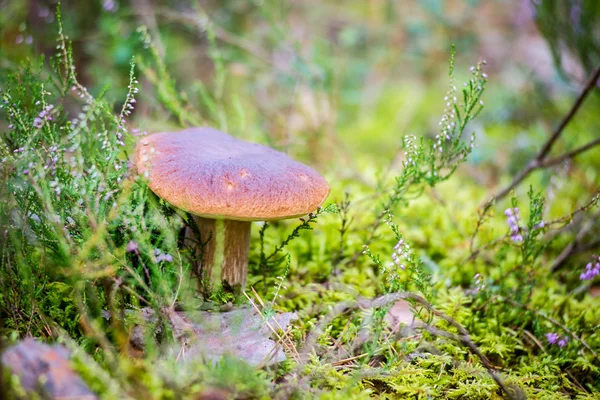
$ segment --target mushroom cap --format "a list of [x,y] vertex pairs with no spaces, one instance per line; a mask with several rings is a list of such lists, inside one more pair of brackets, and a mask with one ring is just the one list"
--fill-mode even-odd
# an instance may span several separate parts
[[327,197],[330,189],[326,180],[313,169],[290,158],[285,154],[262,145],[243,141],[212,128],[203,127],[187,129],[177,132],[156,133],[143,138],[137,143],[135,159],[138,173],[149,179],[148,185],[153,192],[176,207],[204,218],[242,220],[246,221],[286,219],[305,215],[315,210]]

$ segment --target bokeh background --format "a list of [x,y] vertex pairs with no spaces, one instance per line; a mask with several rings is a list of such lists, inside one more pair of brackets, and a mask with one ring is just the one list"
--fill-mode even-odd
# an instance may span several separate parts
[[[132,58],[139,88],[134,109],[126,119],[129,132],[117,161],[125,163],[139,135],[207,124],[244,139],[269,145],[315,167],[332,185],[328,203],[337,202],[343,212],[319,216],[319,223],[286,247],[286,256],[269,270],[260,265],[264,257],[259,226],[253,227],[249,284],[279,311],[295,311],[299,318],[292,335],[300,346],[326,311],[344,301],[379,296],[391,278],[362,252],[370,233],[377,231],[369,248],[387,260],[398,239],[385,225],[382,210],[405,160],[402,144],[405,134],[434,138],[445,108],[451,48],[456,47],[456,86],[471,78],[470,67],[484,59],[488,80],[483,97],[484,110],[466,129],[465,143],[474,132],[476,147],[452,178],[432,188],[422,185],[405,194],[392,211],[399,230],[411,244],[424,272],[433,276],[419,292],[430,295],[434,306],[466,325],[483,353],[516,384],[526,386],[529,395],[573,397],[578,393],[598,392],[598,360],[577,344],[552,347],[547,335],[562,331],[562,323],[598,349],[598,280],[581,279],[582,270],[599,248],[600,220],[597,208],[573,213],[597,194],[600,181],[600,145],[592,148],[573,159],[533,173],[508,196],[479,218],[483,205],[530,161],[570,109],[593,72],[600,66],[600,0],[331,0],[257,1],[64,0],[61,4],[64,33],[72,43],[77,80],[96,98],[107,99],[118,116],[127,96]],[[135,288],[139,254],[124,249],[130,238],[140,241],[140,254],[153,260],[152,249],[167,251],[179,262],[165,266],[156,262],[150,294],[160,293],[156,307],[190,299],[183,295],[170,301],[184,275],[176,268],[190,264],[176,241],[184,220],[136,185],[122,212],[99,221],[136,227],[129,232],[119,226],[98,240],[113,244],[105,249],[109,262],[81,253],[77,241],[59,261],[39,256],[38,242],[22,236],[31,249],[0,242],[0,250],[24,256],[0,273],[0,285],[15,298],[0,297],[0,308],[15,339],[30,333],[53,340],[60,336],[48,327],[60,326],[101,363],[129,392],[145,399],[138,382],[154,382],[155,362],[149,353],[145,378],[123,356],[121,370],[103,362],[104,354],[118,354],[115,349],[101,351],[80,321],[88,314],[109,332],[101,301],[92,314],[79,305],[78,284],[108,298],[97,276]],[[465,396],[461,386],[472,378],[473,358],[462,348],[440,340],[439,364],[404,373],[405,368],[429,362],[409,359],[411,349],[401,342],[385,364],[379,354],[356,362],[354,342],[371,316],[361,309],[359,315],[335,320],[322,338],[333,354],[353,361],[341,370],[314,360],[314,387],[349,389],[357,384],[351,372],[363,361],[373,368],[396,366],[397,392],[425,396],[422,387],[435,393],[443,379],[444,393],[463,398],[491,398],[497,387],[490,377],[473,382],[478,396]],[[56,0],[0,0],[0,89],[13,85],[15,97],[27,97],[8,76],[27,60],[46,55],[41,81],[52,75],[49,65],[59,43]],[[520,206],[523,221],[528,221],[527,192],[531,184],[546,199],[539,220],[563,219],[546,229],[537,260],[525,266],[523,247],[511,241],[504,209]],[[551,151],[554,157],[600,137],[600,91],[595,86]],[[87,109],[75,90],[62,97],[60,123],[68,125]],[[266,378],[252,368],[233,380],[253,383],[286,385],[290,364]],[[278,249],[299,221],[274,223],[265,238],[266,249]],[[585,233],[565,264],[555,272],[549,267],[585,228]],[[13,198],[0,204],[15,215],[0,215],[0,225],[19,232]],[[82,227],[81,243],[97,244],[87,216],[79,211],[77,225]],[[187,391],[198,374],[189,372],[184,380],[178,366],[168,373]],[[215,369],[222,387],[231,386],[231,365],[222,363]],[[26,181],[22,166],[7,164],[5,170],[14,182]],[[364,395],[390,389],[363,380]],[[29,100],[18,105],[33,118],[40,112]],[[43,201],[70,209],[69,201],[51,195]],[[420,274],[412,274],[404,289],[414,291]],[[462,360],[465,374],[455,373],[452,356]],[[16,131],[0,120],[0,132],[8,137]],[[151,207],[137,208],[140,192]],[[90,175],[80,174],[79,183],[95,183]],[[147,231],[144,218],[153,219],[156,229]],[[523,295],[521,309],[508,301]],[[27,278],[13,279],[13,269]],[[232,298],[217,298],[218,307]],[[343,199],[352,201],[345,212]],[[0,188],[8,197],[9,185]],[[123,310],[133,301],[122,301]],[[90,134],[87,127],[77,134]]]
[[[206,124],[251,141],[267,144],[317,168],[332,184],[331,201],[341,202],[347,192],[355,201],[355,213],[372,215],[382,195],[403,163],[402,137],[408,134],[433,138],[438,131],[448,85],[448,66],[452,45],[456,46],[456,85],[469,79],[469,68],[480,60],[486,60],[485,71],[489,78],[483,98],[485,109],[466,131],[475,133],[477,146],[454,178],[415,203],[394,209],[402,228],[425,254],[441,262],[447,252],[467,246],[479,208],[500,188],[504,186],[531,160],[570,108],[600,61],[600,2],[593,0],[536,0],[308,1],[178,1],[136,0],[66,1],[62,2],[64,31],[71,42],[78,81],[94,96],[109,99],[118,114],[126,97],[131,60],[135,58],[140,90],[135,108],[126,123],[134,135]],[[56,0],[11,1],[0,1],[0,82],[23,61],[44,54],[49,59],[57,52]],[[567,162],[532,173],[515,191],[517,198],[524,199],[530,184],[547,198],[544,219],[549,220],[567,215],[589,200],[600,182],[600,148],[596,147]],[[600,120],[600,97],[594,89],[552,150],[554,156],[597,139]],[[579,230],[582,220],[565,229],[572,231],[554,246],[558,253]],[[449,215],[461,224],[461,239],[456,240],[445,220]],[[63,105],[74,116],[80,112],[81,104],[69,101]],[[594,221],[587,241],[593,245],[600,228]],[[361,246],[360,234],[351,241],[353,246]],[[504,210],[510,195],[497,206]]]
[[[393,159],[403,134],[434,134],[444,105],[443,99],[447,83],[447,64],[452,43],[457,47],[457,80],[462,83],[469,66],[485,58],[490,79],[485,99],[486,109],[472,130],[477,133],[479,147],[470,159],[472,166],[486,165],[471,171],[476,180],[494,187],[505,172],[513,173],[522,167],[567,108],[599,60],[599,4],[596,0],[550,1],[515,0],[329,1],[169,1],[135,0],[67,1],[62,2],[65,30],[72,41],[78,78],[94,96],[104,91],[119,110],[125,97],[130,61],[135,55],[142,62],[144,51],[137,27],[145,24],[176,86],[206,120],[238,136],[261,141],[306,158],[327,170],[329,162],[352,171],[357,164],[367,169],[372,156]],[[0,1],[0,76],[26,58],[41,53],[54,55],[56,44],[55,1]],[[147,75],[139,73],[142,91],[131,125],[150,132],[177,127],[177,121],[160,107]],[[221,65],[213,62],[205,24],[214,24]],[[202,102],[203,92],[216,90],[220,97],[218,109],[208,110]],[[573,147],[585,133],[567,134],[561,146]],[[598,110],[597,95],[586,108]]]
[[[483,98],[485,109],[468,127],[466,134],[475,133],[477,146],[453,179],[410,206],[404,204],[395,211],[402,227],[426,255],[438,252],[430,246],[437,240],[441,249],[437,261],[454,248],[467,246],[479,208],[531,160],[570,108],[600,61],[600,2],[593,0],[539,0],[301,1],[189,1],[134,0],[66,1],[62,3],[64,32],[72,42],[77,79],[93,95],[109,99],[118,114],[126,97],[131,60],[135,58],[140,90],[132,115],[127,118],[128,129],[136,135],[203,124],[214,126],[240,138],[269,145],[313,166],[327,177],[333,187],[329,201],[341,201],[348,192],[360,214],[374,214],[385,188],[401,168],[403,158],[402,139],[407,133],[431,138],[437,134],[448,87],[448,67],[452,44],[456,49],[456,85],[470,79],[469,67],[486,59],[485,71],[489,78]],[[10,1],[0,1],[0,82],[24,61],[45,54],[48,61],[57,52],[56,0]],[[516,190],[517,198],[524,199],[530,184],[547,198],[545,220],[565,216],[589,200],[600,182],[600,149],[596,147],[564,163],[532,173]],[[598,138],[600,95],[594,89],[551,152],[555,156]],[[462,238],[446,244],[454,235],[445,220],[449,215],[462,224]],[[558,253],[578,231],[581,224],[571,225],[571,234],[554,246]],[[81,111],[81,104],[75,101],[63,104],[74,117]],[[600,228],[596,225],[588,234],[591,244]],[[358,235],[351,243],[359,247],[363,239]],[[504,209],[510,200],[508,195],[498,207]]]

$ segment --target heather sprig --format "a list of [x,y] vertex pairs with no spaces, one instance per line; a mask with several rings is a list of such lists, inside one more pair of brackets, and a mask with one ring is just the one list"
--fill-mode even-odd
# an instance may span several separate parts
[[522,229],[520,225],[521,220],[520,217],[520,211],[518,207],[512,207],[506,209],[504,213],[506,216],[506,221],[509,227],[510,234],[511,236],[511,240],[516,243],[521,243],[523,240],[523,236],[521,233]]
[[92,103],[94,99],[87,89],[78,82],[73,56],[72,45],[68,36],[64,34],[62,20],[61,7],[59,2],[56,9],[56,15],[58,30],[57,44],[56,48],[58,52],[57,56],[51,60],[55,71],[56,71],[60,82],[55,84],[58,90],[65,96],[68,90],[72,90],[82,99],[87,103]]
[[481,98],[484,91],[488,76],[482,71],[486,61],[482,60],[469,68],[471,79],[463,84],[461,104],[454,76],[455,51],[453,46],[450,61],[449,78],[449,88],[444,98],[445,106],[444,112],[439,123],[440,131],[432,142],[429,156],[432,160],[431,171],[432,183],[444,177],[438,177],[442,170],[448,170],[448,178],[459,161],[465,159],[475,146],[475,135],[471,134],[468,144],[464,142],[462,138],[468,123],[475,119],[483,109],[484,104]]
[[296,226],[280,244],[276,245],[270,254],[266,255],[264,240],[266,231],[269,226],[268,222],[264,223],[259,232],[260,240],[260,256],[258,264],[256,266],[263,270],[263,268],[272,269],[278,267],[288,256],[285,254],[279,257],[275,257],[292,241],[300,236],[301,231],[313,229],[312,225],[317,223],[318,217],[323,214],[332,213],[338,213],[337,205],[333,203],[324,207],[320,207],[313,213],[309,213],[307,217],[299,218],[300,223]]
[[[431,276],[425,271],[422,260],[417,259],[411,245],[399,231],[398,226],[393,220],[393,214],[387,209],[386,216],[386,224],[392,231],[396,241],[387,262],[382,261],[380,255],[373,253],[368,245],[363,245],[363,251],[378,268],[380,273],[384,276],[384,281],[382,292],[389,294],[418,291],[427,299],[431,299]],[[392,305],[387,305],[374,311],[372,318],[373,339],[367,346],[368,353],[374,353],[380,349],[382,336],[384,329],[384,319]],[[417,302],[408,298],[413,314],[431,323],[431,314],[422,314],[423,306]]]
[[485,289],[484,279],[483,276],[479,273],[478,273],[473,276],[473,281],[469,293],[475,295],[481,292]]
[[529,204],[529,216],[526,224],[523,223],[521,216],[521,211],[519,206],[519,202],[513,191],[510,207],[504,210],[504,213],[509,231],[506,237],[510,239],[513,243],[521,248],[524,261],[530,261],[536,259],[543,247],[537,246],[540,241],[540,236],[545,230],[546,224],[543,220],[543,216],[545,200],[544,196],[539,191],[535,192],[531,186],[528,192]]
[[488,75],[483,72],[483,68],[486,63],[483,59],[471,68],[471,79],[464,84],[460,100],[455,83],[454,71],[455,65],[455,50],[453,45],[450,57],[449,68],[449,88],[444,98],[445,108],[440,123],[440,132],[432,139],[419,138],[410,134],[403,137],[402,144],[404,151],[404,159],[402,163],[402,169],[396,177],[393,187],[388,190],[375,220],[368,231],[369,235],[365,243],[368,245],[372,241],[388,210],[392,210],[400,203],[418,197],[423,190],[425,186],[433,187],[437,184],[450,178],[460,163],[464,162],[474,147],[475,137],[473,133],[467,143],[463,138],[467,125],[483,110],[483,102],[481,98],[485,90]]
[[133,59],[130,65],[129,82],[127,95],[119,115],[118,117],[119,123],[117,127],[117,143],[122,146],[124,146],[123,138],[124,134],[127,134],[126,121],[125,117],[131,115],[131,114],[135,107],[134,105],[136,102],[135,96],[138,92],[138,86],[139,82],[135,78],[135,64]]
[[174,81],[170,75],[165,65],[163,58],[157,49],[146,26],[142,26],[137,29],[144,51],[137,59],[139,67],[147,80],[152,84],[161,105],[165,107],[172,115],[176,117],[180,125],[198,126],[203,124],[203,120],[189,104],[184,94],[177,89]]
[[431,276],[426,272],[422,261],[416,257],[409,241],[407,241],[399,231],[398,226],[393,220],[393,214],[388,210],[386,213],[386,224],[393,232],[395,239],[395,244],[391,251],[388,261],[382,261],[381,255],[373,253],[371,249],[368,245],[363,245],[363,254],[367,255],[378,267],[381,273],[384,275],[386,284],[383,291],[386,293],[415,290],[422,294],[426,298],[430,298],[431,292]]

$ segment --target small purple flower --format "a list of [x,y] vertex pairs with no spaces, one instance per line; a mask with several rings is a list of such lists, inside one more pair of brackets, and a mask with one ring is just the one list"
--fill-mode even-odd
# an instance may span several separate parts
[[403,239],[400,239],[393,248],[391,256],[392,262],[387,264],[390,268],[395,266],[401,268],[399,269],[405,270],[406,266],[402,263],[403,261],[402,259],[408,260],[408,255],[409,245],[405,243]]
[[48,114],[50,114],[50,111],[55,107],[52,105],[47,105],[38,115],[34,120],[33,123],[34,128],[38,129],[41,128],[46,120],[52,120],[52,117]]
[[113,0],[104,0],[103,3],[103,9],[107,11],[113,13],[117,11],[119,7],[118,3]]
[[129,241],[126,247],[126,251],[132,253],[137,253],[138,249],[138,244],[136,241],[130,240],[132,241]]
[[173,258],[172,257],[170,254],[165,253],[159,255],[156,260],[158,262],[164,261],[168,262],[172,262]]
[[595,278],[596,276],[600,275],[600,256],[593,256],[593,261],[589,262],[586,266],[584,272],[580,274],[580,280],[591,280]]
[[562,348],[568,345],[569,339],[567,336],[562,336],[562,337],[556,333],[551,332],[553,333],[548,333],[545,335],[550,345],[555,345],[555,344]]
[[509,227],[510,232],[512,241],[516,243],[520,243],[523,241],[523,237],[521,233],[520,234],[521,229],[519,225],[520,219],[519,213],[520,214],[519,210],[516,206],[515,208],[510,208],[506,209],[504,213],[506,217],[506,221]]
[[549,344],[556,344],[559,340],[559,335],[556,333],[548,333],[545,335],[547,339]]

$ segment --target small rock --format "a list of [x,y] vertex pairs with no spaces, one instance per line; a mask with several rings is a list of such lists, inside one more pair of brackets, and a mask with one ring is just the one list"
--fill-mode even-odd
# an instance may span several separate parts
[[48,345],[33,339],[28,338],[4,351],[1,358],[3,366],[19,377],[21,386],[28,392],[36,392],[47,395],[50,399],[72,399],[93,400],[98,398],[75,371],[70,367],[68,350],[63,345]]
[[415,317],[410,307],[410,304],[406,301],[402,300],[397,302],[391,307],[386,315],[385,319],[387,323],[391,326],[394,332],[400,331],[403,324],[408,328],[407,335],[411,333],[409,333],[415,325]]
[[[165,310],[172,326],[174,338],[178,341],[178,346],[171,353],[184,360],[189,360],[201,358],[212,361],[216,361],[224,355],[231,355],[242,359],[253,366],[275,364],[286,360],[286,356],[280,345],[271,339],[272,331],[260,315],[252,309],[243,307],[224,312],[209,312],[205,311],[189,312],[183,312],[171,310]],[[275,316],[268,321],[272,328],[286,330],[290,323],[297,318],[296,313],[283,313]],[[130,342],[135,348],[144,348],[144,327],[139,325],[132,330]],[[150,322],[154,319],[153,314],[144,309],[142,320]]]
[[209,388],[204,390],[203,390],[201,394],[197,397],[197,400],[226,400],[232,398],[232,393],[229,392],[223,389],[215,388]]

